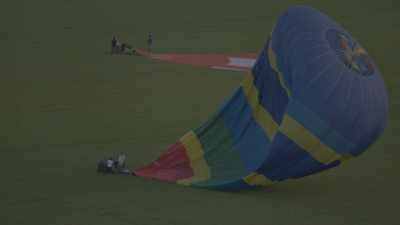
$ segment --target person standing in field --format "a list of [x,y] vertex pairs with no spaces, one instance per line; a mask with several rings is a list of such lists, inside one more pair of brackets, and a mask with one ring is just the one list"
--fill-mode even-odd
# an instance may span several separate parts
[[112,158],[111,157],[107,160],[106,161],[106,173],[113,173],[114,162]]
[[111,54],[113,54],[117,53],[117,45],[118,41],[115,36],[114,34],[111,41]]
[[152,32],[149,32],[147,40],[148,48],[148,52],[152,53],[150,52],[152,52],[153,40],[153,36]]
[[98,161],[97,166],[97,172],[100,173],[105,173],[106,171],[106,162],[107,160],[105,159],[101,159],[103,160]]
[[125,168],[125,166],[126,154],[122,153],[120,153],[117,158],[119,170],[121,170]]

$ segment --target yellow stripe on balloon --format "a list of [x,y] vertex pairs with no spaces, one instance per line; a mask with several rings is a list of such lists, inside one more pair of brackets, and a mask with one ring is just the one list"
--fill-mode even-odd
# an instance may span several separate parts
[[190,178],[177,181],[177,183],[185,185],[189,185],[195,182],[202,181],[209,179],[210,175],[208,164],[204,158],[204,152],[201,144],[196,134],[192,131],[190,131],[181,138],[180,141],[185,148],[187,156],[190,160],[190,164],[194,175]]
[[290,89],[286,86],[286,84],[284,80],[282,72],[280,71],[277,65],[276,53],[274,51],[271,45],[272,41],[271,39],[267,50],[268,52],[268,57],[270,64],[270,65],[272,68],[276,73],[277,74],[281,85],[285,90],[289,98],[290,96],[291,98],[291,93]]
[[281,125],[279,129],[281,133],[282,133],[306,151],[316,160],[322,163],[327,164],[342,158],[342,156],[338,154],[332,149],[328,146],[321,142],[319,138],[314,135],[302,125],[294,119],[287,114],[286,114]]
[[258,124],[262,127],[268,138],[269,137],[271,141],[278,130],[278,125],[273,119],[270,113],[266,111],[266,109],[259,103],[258,96],[259,95],[258,90],[254,85],[253,81],[253,77],[250,73],[248,76],[247,74],[241,84],[243,91],[252,110],[253,116]]
[[244,178],[243,179],[244,182],[250,185],[255,186],[255,185],[260,186],[270,186],[274,182],[265,176],[254,172]]

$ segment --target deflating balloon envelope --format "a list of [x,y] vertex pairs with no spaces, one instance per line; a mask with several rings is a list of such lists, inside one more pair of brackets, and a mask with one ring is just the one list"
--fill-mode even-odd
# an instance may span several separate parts
[[291,7],[280,16],[269,39],[257,59],[255,65],[232,96],[207,122],[183,136],[155,161],[148,165],[135,171],[135,175],[181,184],[202,187],[224,189],[242,189],[265,185],[291,178],[299,178],[340,165],[344,160],[358,155],[368,148],[383,132],[387,118],[387,94],[383,80],[377,67],[366,51],[349,33],[327,16],[310,7]]

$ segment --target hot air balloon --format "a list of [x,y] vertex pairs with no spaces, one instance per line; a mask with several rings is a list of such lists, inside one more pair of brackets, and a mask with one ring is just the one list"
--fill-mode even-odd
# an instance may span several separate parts
[[187,133],[167,149],[158,159],[146,166],[135,170],[135,175],[191,186],[228,190],[243,189],[269,185],[283,180],[299,178],[338,166],[345,160],[357,156],[367,149],[382,134],[386,124],[388,107],[387,92],[379,70],[364,48],[348,32],[326,15],[310,7],[296,6],[290,8],[280,16],[270,36],[250,72],[245,77],[240,86],[215,114],[199,127]]

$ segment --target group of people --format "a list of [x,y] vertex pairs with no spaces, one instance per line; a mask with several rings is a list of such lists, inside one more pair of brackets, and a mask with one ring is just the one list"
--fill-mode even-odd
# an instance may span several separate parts
[[113,36],[111,42],[111,54],[132,54],[135,52],[129,44],[120,42],[116,37],[117,36]]
[[[115,35],[112,37],[111,44],[111,54],[133,54],[135,53],[135,49],[132,48],[129,44],[120,42]],[[153,36],[152,32],[149,32],[147,39],[147,48],[148,52],[150,52],[152,51],[153,41]]]
[[97,163],[97,172],[99,173],[108,174],[112,174],[116,173],[121,174],[130,174],[130,172],[126,167],[125,160],[126,162],[126,154],[122,153],[119,153],[117,157],[113,157],[105,158],[101,160]]

